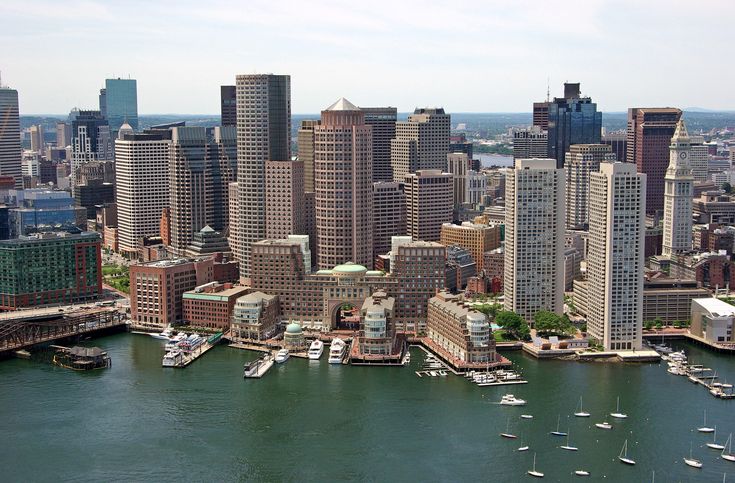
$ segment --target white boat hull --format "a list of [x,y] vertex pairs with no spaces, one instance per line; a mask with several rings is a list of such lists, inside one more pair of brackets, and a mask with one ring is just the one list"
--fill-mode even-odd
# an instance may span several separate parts
[[573,416],[580,417],[590,417],[590,413],[584,412],[578,412],[573,414],[575,415]]
[[694,459],[684,458],[684,461],[688,466],[700,469],[701,467],[702,469],[702,463],[699,461]]
[[584,470],[576,470],[575,473],[575,475],[580,476],[589,476],[590,474],[590,473]]
[[724,445],[722,445],[715,443],[707,443],[706,446],[712,449],[719,450],[721,451],[722,450],[725,448]]
[[561,449],[569,451],[578,451],[578,449],[579,448],[575,447],[564,445],[565,446],[560,446]]
[[529,470],[527,473],[532,476],[540,478],[544,477],[544,474],[540,472],[536,471]]
[[634,465],[636,464],[634,460],[627,458],[623,457],[619,457],[619,459],[622,463],[630,465]]
[[614,418],[620,419],[624,419],[627,418],[627,415],[622,413],[611,413],[610,416]]

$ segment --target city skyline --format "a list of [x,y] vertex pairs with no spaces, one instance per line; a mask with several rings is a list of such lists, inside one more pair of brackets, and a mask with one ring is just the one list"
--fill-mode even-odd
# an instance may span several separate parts
[[[441,6],[394,5],[342,6],[319,4],[306,8],[291,2],[272,4],[256,2],[236,7],[224,1],[205,7],[190,3],[145,5],[146,18],[138,18],[134,1],[123,9],[111,4],[89,1],[22,3],[11,0],[0,5],[0,25],[5,53],[2,65],[3,83],[19,90],[21,114],[64,113],[73,107],[93,108],[105,78],[137,78],[140,113],[210,114],[219,112],[219,85],[232,85],[236,74],[259,72],[292,75],[293,113],[317,113],[337,96],[346,96],[358,105],[394,105],[401,112],[410,112],[414,107],[440,105],[448,112],[529,112],[530,102],[545,100],[548,80],[551,97],[558,96],[562,81],[582,82],[584,95],[592,96],[602,112],[621,112],[634,105],[684,106],[720,110],[735,109],[735,105],[722,105],[719,94],[725,91],[735,68],[720,62],[716,46],[727,43],[727,14],[734,6],[721,0],[707,9],[687,9],[686,35],[678,34],[681,22],[677,6],[662,2],[610,2],[511,4],[494,8],[468,1],[449,10]],[[56,73],[53,85],[30,68],[41,59],[45,70]],[[84,47],[90,55],[74,57],[51,54],[60,51],[72,52]],[[610,68],[599,68],[601,64],[567,61],[594,57]],[[192,68],[192,59],[207,58],[206,68]],[[677,69],[675,59],[692,59],[687,69]],[[417,75],[431,75],[432,82],[414,82]],[[717,66],[717,75],[704,75],[707,65]],[[90,72],[88,59],[94,59],[95,72]],[[73,32],[63,25],[73,19]],[[567,18],[575,18],[571,29]]]

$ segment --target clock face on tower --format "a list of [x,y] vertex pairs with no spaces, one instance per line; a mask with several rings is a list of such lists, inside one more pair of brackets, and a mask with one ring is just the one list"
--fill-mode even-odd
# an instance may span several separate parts
[[687,157],[687,153],[685,152],[681,152],[679,155],[680,158],[682,159],[686,159]]

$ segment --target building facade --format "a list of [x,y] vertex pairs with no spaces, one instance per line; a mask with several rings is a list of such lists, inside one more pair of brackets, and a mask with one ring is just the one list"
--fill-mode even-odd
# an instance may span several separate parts
[[564,168],[565,156],[572,144],[599,144],[601,140],[602,116],[601,112],[597,112],[597,107],[590,97],[580,97],[580,83],[564,83],[564,98],[554,98],[553,102],[549,102],[547,157],[557,159],[557,167]]
[[231,126],[236,128],[237,124],[237,113],[236,90],[236,86],[232,85],[224,85],[220,87],[220,96],[221,118],[221,126]]
[[266,177],[265,182],[266,198],[266,237],[270,239],[280,239],[292,234],[306,234],[306,224],[304,190],[304,165],[302,161],[275,161],[267,160],[266,165]]
[[19,112],[18,91],[4,86],[0,85],[0,121],[3,127],[0,131],[0,176],[12,176],[15,180],[15,185],[16,189],[23,189],[22,164],[22,150],[21,146]]
[[406,175],[422,170],[446,170],[446,162],[449,149],[450,125],[450,115],[445,113],[443,108],[417,108],[407,121],[396,122],[395,138],[391,142],[391,166],[393,177],[393,181],[402,182]]
[[453,213],[453,175],[436,169],[428,169],[405,175],[404,182],[406,205],[406,215],[407,223],[406,234],[410,236],[415,240],[430,241],[439,241],[442,224],[451,222]]
[[248,292],[248,288],[240,286],[234,287],[230,284],[224,284],[216,282],[212,282],[183,293],[182,297],[183,323],[188,326],[216,329],[224,332],[229,328],[235,304],[239,298]]
[[406,209],[405,192],[403,183],[387,182],[375,182],[373,188],[373,260],[379,255],[387,254],[391,248],[391,237],[396,236],[406,235]]
[[137,81],[134,79],[125,79],[118,78],[114,79],[106,79],[105,84],[105,102],[104,106],[100,106],[104,111],[104,115],[108,121],[111,134],[113,137],[124,123],[129,124],[135,132],[139,129],[139,125],[137,103]]
[[663,231],[662,254],[669,257],[675,253],[689,252],[692,247],[692,201],[694,180],[689,160],[691,149],[689,138],[684,122],[680,118],[670,145],[670,159],[665,178],[665,189]]
[[460,225],[445,223],[441,227],[440,243],[445,246],[459,246],[469,251],[476,264],[478,273],[485,269],[485,253],[496,249],[500,247],[501,239],[501,226],[495,224],[485,225],[468,222],[464,222]]
[[279,301],[277,296],[255,291],[242,296],[236,300],[230,327],[230,337],[234,342],[255,341],[265,340],[274,336],[278,332],[279,314]]
[[391,141],[395,138],[397,117],[397,109],[394,107],[360,107],[365,115],[365,124],[372,127],[373,175],[373,182],[388,182],[393,181],[393,177],[391,165]]
[[548,132],[540,127],[535,125],[530,128],[517,130],[513,134],[513,159],[545,158],[547,155]]
[[589,198],[590,194],[589,185],[590,174],[598,171],[601,162],[616,161],[610,147],[604,144],[577,144],[570,146],[570,151],[566,153],[565,163],[566,185],[566,226],[571,229],[586,229],[589,218]]

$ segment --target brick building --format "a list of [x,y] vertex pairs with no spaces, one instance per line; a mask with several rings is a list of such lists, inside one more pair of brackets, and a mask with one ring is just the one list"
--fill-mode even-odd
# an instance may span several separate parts
[[250,290],[246,287],[234,286],[229,283],[224,284],[216,282],[211,282],[186,292],[182,294],[183,312],[183,323],[189,326],[211,328],[226,331],[230,325],[230,321],[236,300]]

